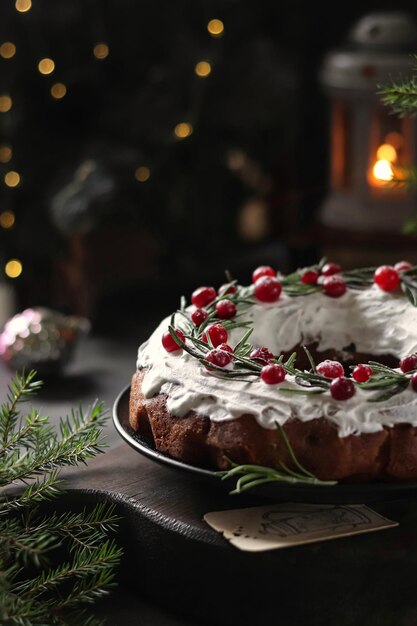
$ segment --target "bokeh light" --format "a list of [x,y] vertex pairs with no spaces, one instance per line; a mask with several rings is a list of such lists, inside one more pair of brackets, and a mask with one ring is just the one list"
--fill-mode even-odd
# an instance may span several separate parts
[[144,166],[139,166],[135,171],[135,177],[137,181],[141,182],[145,182],[150,178],[151,174],[150,170],[148,167]]
[[22,263],[17,259],[11,259],[6,263],[5,268],[5,272],[8,277],[12,278],[16,278],[22,274],[23,268]]
[[210,63],[206,61],[199,61],[195,66],[195,72],[197,76],[202,77],[208,77],[211,72],[211,68],[212,70]]
[[208,32],[213,36],[217,37],[222,35],[224,31],[224,26],[223,22],[219,19],[211,19],[208,23],[207,28]]
[[11,146],[3,144],[4,145],[0,145],[0,163],[7,163],[11,160],[12,156],[12,150]]
[[4,113],[10,111],[10,108],[11,110],[13,104],[12,99],[9,95],[0,95],[0,112]]
[[16,0],[15,5],[15,7],[17,11],[22,13],[26,12],[30,10],[32,6],[32,4],[31,0]]
[[14,171],[10,171],[5,174],[4,178],[5,184],[9,187],[15,187],[19,185],[20,181],[20,176],[18,172]]
[[96,58],[100,60],[105,59],[109,54],[109,48],[107,44],[103,42],[99,42],[101,43],[98,43],[94,46],[93,53]]
[[5,211],[1,213],[0,214],[0,226],[5,229],[9,229],[12,228],[15,223],[15,214],[11,211]]
[[49,58],[44,58],[39,61],[38,65],[38,69],[40,73],[44,75],[48,75],[52,73],[53,72],[55,68],[55,64],[53,60]]
[[16,51],[16,47],[14,43],[10,42],[5,42],[0,45],[0,56],[5,59],[9,59],[13,57],[15,55]]
[[174,133],[177,138],[182,139],[189,137],[192,133],[193,129],[192,125],[186,122],[181,122],[175,126]]
[[55,99],[61,99],[65,96],[67,92],[67,88],[65,84],[59,82],[52,85],[50,90],[51,96]]

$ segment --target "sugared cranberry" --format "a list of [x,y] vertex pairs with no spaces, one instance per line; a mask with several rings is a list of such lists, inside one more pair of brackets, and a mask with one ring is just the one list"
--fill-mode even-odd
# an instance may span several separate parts
[[372,376],[373,372],[372,368],[368,365],[364,364],[358,364],[354,369],[352,373],[352,377],[356,382],[361,383],[367,382],[371,376]]
[[224,284],[220,286],[218,290],[218,294],[222,296],[231,294],[235,294],[237,291],[237,286],[228,284]]
[[394,267],[395,270],[400,273],[404,271],[408,270],[412,268],[412,264],[407,261],[400,261],[395,264]]
[[262,367],[261,374],[261,379],[267,384],[277,384],[283,382],[286,376],[286,373],[284,367],[278,364],[271,363],[266,365]]
[[326,360],[318,364],[316,368],[317,372],[323,376],[334,379],[340,377],[344,377],[344,369],[341,363],[334,360],[326,359]]
[[221,319],[230,319],[236,315],[237,309],[236,305],[232,301],[228,299],[224,299],[217,302],[215,307],[217,316]]
[[[166,331],[162,336],[162,344],[167,352],[173,352],[178,351],[183,349],[179,346],[171,335],[169,331]],[[185,342],[185,337],[182,331],[176,328],[175,333],[179,339]]]
[[206,330],[202,333],[202,340],[207,343],[207,335],[209,336],[212,343],[214,347],[218,347],[221,343],[226,343],[228,338],[228,334],[224,326],[220,323],[216,323],[208,326]]
[[417,372],[411,376],[411,386],[414,391],[417,392]]
[[403,373],[406,373],[411,371],[415,369],[417,369],[417,354],[410,354],[403,358],[400,362],[400,368]]
[[378,286],[381,290],[388,292],[395,290],[399,284],[399,277],[398,272],[391,266],[385,265],[377,268],[374,274],[374,281]]
[[215,299],[217,295],[214,287],[202,286],[193,291],[191,298],[192,304],[199,308],[202,308],[210,303]]
[[352,380],[348,378],[344,377],[339,377],[334,379],[330,385],[330,392],[333,399],[340,401],[346,400],[352,397],[355,393],[355,386]]
[[261,302],[265,302],[269,303],[277,301],[279,299],[282,289],[281,284],[276,278],[269,276],[263,276],[256,281],[254,291],[255,295]]
[[252,275],[252,282],[255,283],[260,278],[265,276],[276,277],[276,271],[271,266],[263,265],[255,269]]
[[317,272],[313,270],[306,270],[301,276],[301,283],[309,285],[313,285],[317,284],[319,276],[318,272]]
[[332,276],[341,272],[342,269],[340,265],[336,263],[330,262],[324,265],[320,273],[324,276]]
[[222,350],[218,348],[216,348],[209,351],[205,356],[205,360],[219,367],[224,367],[229,364],[232,360],[231,354],[227,351]]
[[340,277],[331,275],[333,276],[326,276],[322,283],[323,291],[326,295],[333,298],[337,298],[342,296],[346,291],[347,287],[345,281]]
[[261,347],[253,350],[250,354],[250,358],[254,360],[259,361],[266,363],[268,363],[272,358],[273,360],[274,356],[272,352],[266,347]]
[[200,308],[196,308],[192,313],[191,315],[191,319],[196,326],[200,326],[207,318],[209,313],[205,310]]
[[229,345],[225,343],[221,343],[218,347],[219,350],[221,350],[231,353],[235,352],[234,351],[234,349]]

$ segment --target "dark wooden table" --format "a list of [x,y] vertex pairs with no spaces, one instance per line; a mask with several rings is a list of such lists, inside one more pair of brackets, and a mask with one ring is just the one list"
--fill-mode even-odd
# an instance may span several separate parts
[[[188,624],[195,626],[249,626],[268,623],[290,626],[357,626],[417,626],[417,594],[415,590],[415,573],[417,569],[417,506],[413,498],[373,503],[372,508],[401,523],[398,528],[326,542],[256,554],[240,552],[203,522],[203,515],[210,511],[264,504],[265,500],[247,496],[235,498],[211,484],[204,484],[181,472],[155,463],[139,454],[122,441],[110,421],[106,429],[110,449],[82,468],[72,468],[65,472],[68,490],[58,505],[73,509],[101,500],[116,503],[122,518],[118,539],[125,550],[119,576],[120,588],[96,608],[110,626],[176,626]],[[135,363],[137,343],[148,333],[146,328],[137,340],[91,336],[83,343],[64,377],[45,388],[34,403],[55,419],[81,403],[84,407],[98,398],[104,401],[110,411],[117,394],[128,383]],[[1,385],[5,386],[11,374],[1,365]]]

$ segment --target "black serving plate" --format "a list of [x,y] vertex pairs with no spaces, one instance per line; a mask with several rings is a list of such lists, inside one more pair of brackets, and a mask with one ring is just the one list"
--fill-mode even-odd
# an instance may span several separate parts
[[[245,496],[264,497],[282,501],[336,503],[362,503],[403,499],[417,495],[417,481],[399,482],[343,483],[332,485],[296,484],[275,482],[259,485],[244,492]],[[130,384],[118,394],[113,406],[113,422],[120,436],[134,449],[146,457],[168,468],[181,471],[191,478],[197,479],[204,483],[211,483],[223,491],[231,491],[235,485],[235,481],[231,479],[222,480],[217,472],[200,467],[184,463],[156,450],[153,446],[131,428],[129,424],[129,406]]]

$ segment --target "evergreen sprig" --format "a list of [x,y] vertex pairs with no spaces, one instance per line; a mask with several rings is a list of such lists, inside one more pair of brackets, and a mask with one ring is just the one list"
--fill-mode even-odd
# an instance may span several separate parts
[[115,582],[115,568],[120,560],[121,552],[111,537],[117,526],[118,517],[114,508],[99,504],[91,510],[84,509],[81,513],[43,513],[40,504],[60,494],[59,468],[86,462],[104,450],[105,445],[101,437],[102,427],[108,418],[101,403],[96,403],[85,413],[81,408],[60,421],[58,432],[49,424],[49,418],[31,407],[26,414],[20,407],[41,385],[34,371],[16,375],[10,385],[6,400],[0,407],[0,624],[7,626],[49,626],[67,624],[67,620],[89,626],[98,626],[101,622],[83,608],[109,592]]
[[237,494],[267,483],[282,483],[331,486],[337,484],[337,481],[324,481],[319,479],[301,465],[296,456],[285,432],[282,426],[277,421],[276,426],[283,441],[284,445],[291,460],[293,468],[289,468],[285,463],[279,462],[278,467],[274,468],[265,466],[245,464],[243,465],[236,464],[230,461],[231,469],[218,472],[218,475],[224,480],[237,479],[235,487],[229,492],[232,494]]

